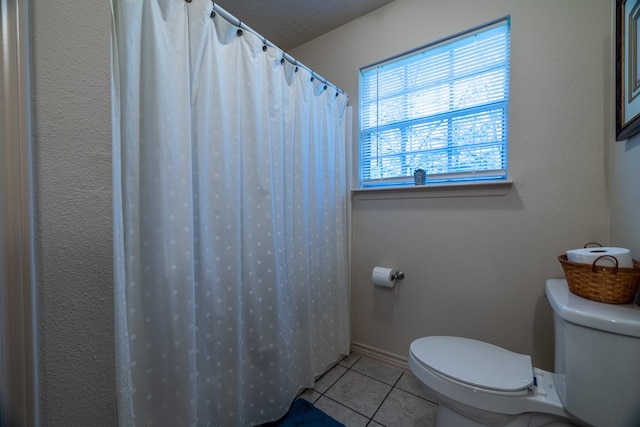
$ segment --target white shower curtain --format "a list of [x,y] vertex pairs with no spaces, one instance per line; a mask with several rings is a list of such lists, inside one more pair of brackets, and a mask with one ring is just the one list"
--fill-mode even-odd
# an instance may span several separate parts
[[212,3],[207,0],[113,0],[113,79],[116,350],[119,426],[245,426],[277,419],[285,413],[296,393],[350,349],[348,275],[346,234],[346,183],[343,115],[348,97],[282,58],[284,53],[273,46],[263,51],[263,40],[248,30],[241,34],[218,13],[211,19]]

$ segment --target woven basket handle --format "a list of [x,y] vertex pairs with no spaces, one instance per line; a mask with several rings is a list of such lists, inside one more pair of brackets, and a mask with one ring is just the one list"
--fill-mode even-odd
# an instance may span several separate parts
[[591,245],[597,245],[599,247],[603,247],[603,245],[597,242],[590,242],[586,244],[585,243],[584,248],[586,248]]
[[614,275],[618,273],[618,261],[616,257],[609,255],[602,255],[597,258],[593,261],[592,268],[592,272],[597,272],[597,266],[596,264],[600,259],[605,258],[610,258],[614,260],[615,262],[615,266],[612,271],[612,275],[613,273]]

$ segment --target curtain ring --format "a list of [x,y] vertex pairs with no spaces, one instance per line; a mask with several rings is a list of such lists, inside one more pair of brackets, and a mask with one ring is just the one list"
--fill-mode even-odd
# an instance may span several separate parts
[[210,18],[212,19],[215,18],[216,14],[215,10],[212,10],[210,14]]
[[314,80],[314,76],[312,75],[310,79],[311,82],[315,81]]
[[187,3],[191,3],[192,0],[186,0]]
[[297,73],[299,68],[297,64],[297,60],[296,58],[294,65],[295,65],[294,72]]
[[242,36],[243,34],[243,30],[241,28],[242,24],[241,20],[239,20],[237,33],[237,36]]
[[263,37],[263,46],[262,48],[263,52],[266,52],[268,48],[267,44],[267,40],[266,37]]
[[283,56],[280,61],[280,64],[284,64],[285,60],[284,56]]

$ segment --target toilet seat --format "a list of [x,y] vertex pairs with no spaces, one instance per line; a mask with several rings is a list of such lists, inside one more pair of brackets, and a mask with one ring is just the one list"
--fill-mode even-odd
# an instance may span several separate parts
[[[408,360],[410,369],[422,384],[435,393],[441,403],[461,413],[482,413],[481,417],[511,415],[516,416],[535,413],[559,417],[566,420],[574,419],[565,409],[556,390],[556,377],[554,373],[531,367],[530,356],[511,352],[505,349],[483,342],[457,337],[424,337],[411,342]],[[496,420],[496,424],[503,423]]]
[[466,338],[446,336],[431,336],[415,340],[410,346],[410,350],[415,359],[426,369],[455,383],[468,388],[479,389],[487,393],[508,396],[523,396],[528,394],[528,390],[533,382],[533,370],[530,356],[516,353],[488,343]]

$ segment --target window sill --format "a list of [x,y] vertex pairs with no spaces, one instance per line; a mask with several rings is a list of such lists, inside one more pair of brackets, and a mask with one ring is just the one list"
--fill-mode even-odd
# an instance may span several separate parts
[[468,197],[505,196],[512,187],[513,182],[509,180],[504,181],[497,181],[462,183],[436,184],[409,186],[393,186],[372,188],[352,189],[352,194],[361,200],[407,199],[424,198]]

